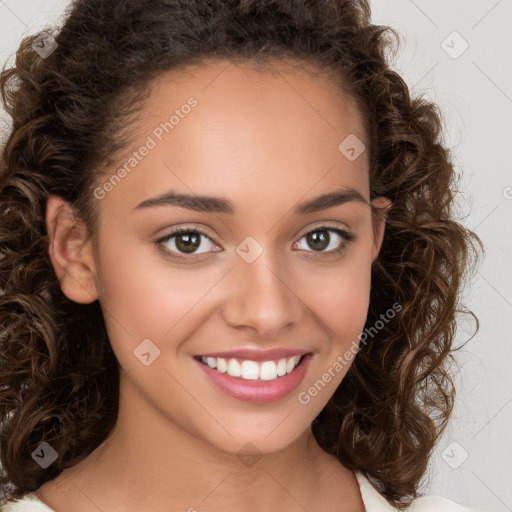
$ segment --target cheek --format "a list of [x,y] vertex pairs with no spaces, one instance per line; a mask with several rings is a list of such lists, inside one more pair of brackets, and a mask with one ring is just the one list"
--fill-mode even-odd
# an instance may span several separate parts
[[347,330],[364,323],[366,319],[369,303],[370,278],[364,270],[356,274],[354,273],[338,278],[331,278],[328,283],[329,288],[327,289],[325,294],[318,296],[315,302],[321,306],[322,317],[329,325],[335,333],[342,333]]
[[308,299],[305,301],[317,317],[328,329],[333,338],[345,344],[359,335],[364,326],[368,312],[371,280],[371,260],[364,255],[354,256],[349,263],[335,270],[331,269],[327,272],[316,272],[309,276],[306,295]]
[[121,351],[129,355],[146,338],[150,339],[160,348],[170,332],[173,338],[190,324],[206,294],[222,277],[223,273],[216,270],[207,272],[172,266],[154,248],[154,253],[149,249],[118,243],[106,244],[102,249],[102,256],[97,269],[101,303],[109,336],[114,350],[122,359]]

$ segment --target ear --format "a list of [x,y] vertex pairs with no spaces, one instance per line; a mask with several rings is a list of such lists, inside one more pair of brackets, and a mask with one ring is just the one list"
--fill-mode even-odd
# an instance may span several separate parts
[[50,196],[47,201],[46,222],[49,244],[48,250],[55,273],[60,283],[61,290],[66,297],[74,302],[86,304],[94,302],[98,297],[95,281],[95,267],[90,234],[83,222],[79,220],[72,205],[58,196]]
[[374,262],[380,251],[384,236],[387,212],[391,206],[391,202],[388,198],[382,197],[378,197],[371,200],[372,212],[372,216],[374,239],[372,250],[372,262]]

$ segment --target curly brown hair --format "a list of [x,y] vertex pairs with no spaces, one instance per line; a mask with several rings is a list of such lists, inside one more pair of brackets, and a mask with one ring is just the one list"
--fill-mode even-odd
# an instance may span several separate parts
[[[92,192],[101,175],[127,143],[130,123],[144,102],[152,79],[164,72],[215,57],[258,61],[296,58],[337,74],[364,115],[370,151],[370,197],[386,196],[391,201],[381,253],[373,265],[370,304],[366,325],[370,329],[396,302],[402,306],[367,343],[363,343],[343,381],[312,425],[321,448],[337,457],[345,467],[362,471],[386,498],[399,507],[418,496],[418,488],[432,452],[452,412],[455,390],[451,377],[457,312],[472,314],[460,304],[461,291],[478,259],[479,237],[455,220],[452,209],[458,179],[441,135],[441,115],[436,105],[420,97],[412,98],[403,79],[390,66],[390,56],[397,52],[399,36],[392,28],[371,24],[371,8],[366,0],[130,0],[121,1],[76,0],[68,7],[62,28],[46,29],[59,46],[44,59],[33,48],[39,33],[22,39],[14,66],[1,71],[0,87],[3,104],[13,120],[12,131],[3,146],[0,173],[0,436],[1,464],[0,489],[8,500],[21,497],[82,460],[105,440],[117,421],[120,367],[112,350],[98,301],[88,305],[74,303],[63,295],[49,257],[45,217],[48,195],[57,195],[71,203],[87,226],[94,230],[96,215]],[[60,454],[46,470],[35,463],[30,454],[45,440]]]

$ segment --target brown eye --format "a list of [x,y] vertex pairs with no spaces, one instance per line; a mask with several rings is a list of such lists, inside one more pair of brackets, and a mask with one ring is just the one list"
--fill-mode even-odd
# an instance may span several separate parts
[[329,245],[330,239],[329,234],[327,230],[317,230],[306,235],[306,239],[309,246],[316,251],[323,251]]
[[176,239],[175,243],[178,250],[185,253],[192,253],[199,248],[201,242],[200,235],[194,232],[190,232],[186,233],[182,233],[175,235]]
[[179,228],[155,242],[159,246],[170,256],[178,258],[182,258],[188,256],[197,256],[206,254],[215,251],[211,250],[217,247],[215,243],[203,232],[192,228]]
[[[298,248],[311,252],[326,253],[332,253],[341,251],[347,244],[355,239],[355,236],[345,230],[337,228],[325,226],[321,226],[305,234],[299,242]],[[306,240],[304,245],[301,240]]]

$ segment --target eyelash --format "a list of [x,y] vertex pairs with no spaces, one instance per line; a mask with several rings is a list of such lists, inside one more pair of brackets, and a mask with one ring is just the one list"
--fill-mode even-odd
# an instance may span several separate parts
[[[164,249],[164,244],[176,236],[184,233],[201,235],[205,237],[209,240],[215,243],[206,233],[196,228],[181,227],[174,230],[167,235],[159,239],[154,242],[158,249],[163,252],[164,256],[178,262],[184,262],[198,256],[204,256],[209,253],[192,254],[188,256],[181,255],[180,253],[172,252],[165,248]],[[332,231],[339,235],[344,240],[340,247],[329,251],[305,251],[308,252],[312,252],[319,255],[326,254],[326,255],[341,254],[347,247],[350,243],[354,241],[356,237],[347,231],[338,227],[326,225],[322,225],[314,228],[301,236],[299,240],[301,240],[310,234],[320,231]]]

